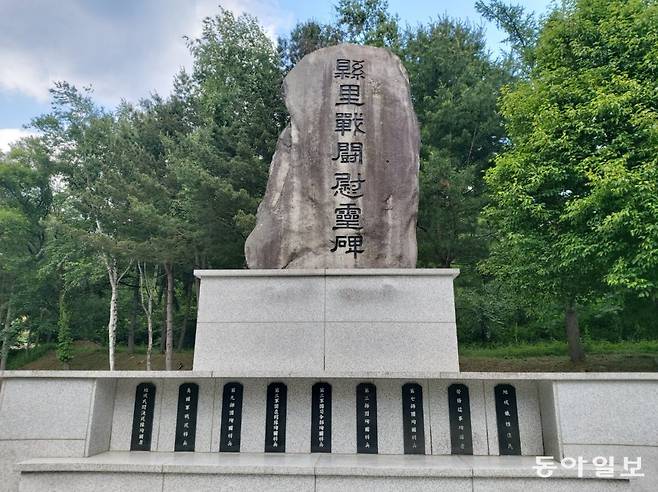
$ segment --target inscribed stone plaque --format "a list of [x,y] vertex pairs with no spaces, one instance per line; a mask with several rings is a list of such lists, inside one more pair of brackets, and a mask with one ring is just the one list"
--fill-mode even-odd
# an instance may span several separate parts
[[412,105],[407,74],[400,60],[387,49],[349,44],[343,44],[318,50],[304,57],[286,76],[283,87],[291,122],[280,136],[272,162],[266,193],[257,213],[256,226],[245,243],[245,256],[249,268],[415,268],[417,254],[416,223],[418,201],[419,133],[417,121]]
[[356,389],[356,416],[357,424],[356,428],[357,434],[357,453],[378,454],[377,418],[377,405],[376,388],[374,384],[370,383],[360,383]]
[[277,382],[268,385],[267,390],[266,422],[265,445],[265,452],[278,452],[285,453],[286,432],[287,394],[287,388],[285,384]]
[[240,452],[241,436],[242,408],[243,394],[243,384],[236,382],[231,382],[224,385],[222,399],[222,413],[220,433],[220,452]]
[[424,416],[423,409],[423,397],[421,385],[416,383],[407,383],[402,386],[402,403],[404,450],[404,454],[425,454]]
[[137,386],[136,391],[131,442],[130,451],[150,451],[156,391],[156,387],[151,383],[142,383]]
[[195,383],[182,383],[179,388],[177,418],[175,438],[175,451],[186,451],[190,452],[194,451],[195,443],[199,386]]
[[329,383],[320,382],[313,385],[312,390],[311,434],[311,452],[322,453],[331,453],[332,437],[332,389]]
[[515,389],[512,385],[506,384],[499,384],[494,387],[499,447],[500,455],[521,455],[520,436],[519,429],[517,405]]
[[469,390],[467,386],[463,384],[451,384],[448,389],[448,394],[450,425],[451,449],[452,454],[472,455],[473,453],[471,420],[470,407]]

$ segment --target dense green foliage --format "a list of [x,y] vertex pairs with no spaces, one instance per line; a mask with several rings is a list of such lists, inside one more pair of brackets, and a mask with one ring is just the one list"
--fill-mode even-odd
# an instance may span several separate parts
[[70,316],[68,307],[66,303],[65,294],[64,290],[60,295],[60,310],[58,324],[58,331],[56,352],[58,360],[67,367],[73,356],[72,351],[73,341],[70,324]]
[[658,70],[658,3],[642,0],[615,2],[600,0],[584,0],[553,13],[547,20],[538,39],[531,76],[504,92],[501,105],[511,143],[486,176],[493,201],[487,213],[498,233],[487,266],[491,273],[505,277],[522,292],[562,303],[573,318],[578,305],[607,294],[617,286],[628,295],[647,299],[647,308],[654,311],[658,284],[658,155],[658,103],[656,85]]
[[109,110],[97,106],[91,93],[61,81],[52,88],[52,111],[32,121],[40,136],[24,139],[0,159],[0,322],[3,362],[11,345],[42,345],[56,341],[60,360],[67,364],[73,355],[73,338],[109,344],[111,366],[115,343],[129,351],[147,342],[147,326],[152,326],[155,346],[166,353],[192,347],[198,288],[192,272],[196,268],[244,268],[243,244],[255,222],[255,212],[266,186],[269,163],[287,116],[280,93],[282,78],[305,54],[343,41],[388,47],[400,57],[407,70],[422,136],[418,229],[419,267],[460,267],[457,288],[459,340],[472,344],[517,344],[564,339],[565,314],[575,342],[658,339],[658,119],[658,6],[654,0],[583,0],[566,2],[542,20],[497,0],[476,2],[483,16],[508,32],[509,53],[497,57],[487,50],[483,28],[442,16],[416,27],[403,27],[382,0],[339,0],[333,23],[302,22],[274,45],[254,18],[222,10],[204,21],[200,38],[188,40],[194,66],[175,75],[173,92]]

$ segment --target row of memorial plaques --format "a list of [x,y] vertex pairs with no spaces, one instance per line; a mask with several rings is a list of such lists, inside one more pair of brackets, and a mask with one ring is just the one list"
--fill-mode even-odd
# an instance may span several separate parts
[[[521,455],[518,415],[515,388],[509,384],[498,384],[494,390],[500,455]],[[422,385],[415,383],[407,383],[402,386],[402,402],[404,454],[425,454],[425,441]],[[371,383],[362,383],[356,386],[356,433],[357,453],[378,454],[377,415],[377,397],[376,386]],[[451,454],[473,454],[469,392],[465,384],[451,384],[448,389],[451,448]],[[240,452],[243,397],[243,385],[237,382],[231,382],[224,385],[222,399],[222,412],[220,432],[220,452]],[[312,386],[311,436],[311,452],[331,453],[332,417],[332,386],[324,381]],[[277,381],[267,386],[265,452],[285,452],[286,439],[287,385]],[[194,451],[199,388],[196,383],[183,383],[179,388],[175,441],[175,451]],[[150,451],[155,401],[156,387],[150,382],[137,385],[132,429],[131,450]]]

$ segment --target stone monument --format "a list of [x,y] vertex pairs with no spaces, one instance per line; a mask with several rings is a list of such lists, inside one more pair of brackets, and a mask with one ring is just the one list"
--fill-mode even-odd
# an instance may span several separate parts
[[246,242],[245,251],[249,271],[198,271],[201,283],[194,367],[205,370],[250,369],[321,372],[419,370],[458,371],[458,361],[453,286],[457,269],[416,269],[416,221],[418,201],[419,129],[411,102],[408,78],[399,58],[386,49],[348,44],[321,49],[303,58],[284,80],[284,93],[291,120],[280,136],[271,167],[266,194],[258,210],[256,226]]
[[345,44],[319,50],[305,57],[285,78],[283,88],[290,122],[280,136],[271,167],[266,194],[258,210],[256,227],[247,240],[245,250],[248,268],[414,268],[416,261],[416,220],[418,201],[419,129],[411,101],[408,78],[400,60],[386,49]]
[[[341,44],[307,55],[285,79],[285,94],[292,121],[282,133],[255,228],[245,245],[249,270],[201,270],[194,273],[201,279],[193,372],[56,372],[4,371],[0,376],[0,491],[122,491],[171,492],[180,490],[369,491],[480,491],[519,490],[531,492],[658,490],[655,460],[658,455],[658,417],[645,409],[658,406],[658,375],[459,373],[453,283],[457,269],[416,269],[415,223],[417,206],[418,130],[410,101],[407,78],[398,58],[383,49]],[[642,455],[648,455],[647,480],[635,482]],[[540,468],[536,459],[547,454]]]

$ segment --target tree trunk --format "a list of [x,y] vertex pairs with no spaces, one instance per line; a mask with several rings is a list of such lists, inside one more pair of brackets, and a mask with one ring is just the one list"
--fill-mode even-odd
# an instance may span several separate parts
[[568,344],[568,350],[570,358],[572,362],[580,362],[585,360],[585,353],[580,338],[580,333],[577,312],[573,301],[567,304],[565,312],[565,321],[566,333]]
[[147,371],[151,371],[151,363],[153,344],[153,303],[155,292],[158,273],[158,268],[154,266],[152,282],[148,276],[147,265],[145,262],[143,265],[138,262],[139,284],[139,294],[142,307],[147,319],[147,343],[146,366]]
[[[147,338],[148,336],[147,345],[147,354],[146,365],[147,371],[151,371],[151,360],[153,344],[153,332],[152,319],[152,315],[147,315],[147,329],[148,333]],[[148,301],[151,302],[153,301]]]
[[2,348],[0,354],[0,371],[4,371],[6,368],[7,361],[9,353],[9,346],[11,343],[10,329],[11,327],[11,301],[8,301],[6,311],[4,323],[4,327],[2,341]]
[[174,284],[173,265],[167,261],[164,266],[166,275],[166,334],[165,357],[165,370],[170,371],[172,370],[173,354],[173,306]]
[[177,350],[180,351],[183,349],[188,321],[189,321],[190,307],[192,300],[192,286],[188,283],[187,287],[186,304],[184,317],[179,337],[177,346]]
[[[165,321],[165,323],[162,323],[160,331],[161,331],[160,336],[160,354],[164,354],[166,350],[166,329],[167,307],[167,303],[165,298],[165,302],[162,304],[163,308],[163,318]],[[166,291],[166,287],[164,290]],[[166,294],[165,297],[166,299]]]
[[127,344],[127,351],[130,355],[134,353],[135,341],[135,335],[138,317],[139,303],[139,285],[135,285],[133,289],[133,300],[131,317],[131,321],[129,327],[128,337]]
[[[118,311],[118,281],[116,275],[110,275],[111,292],[110,309],[110,315],[108,325],[108,338],[109,342],[108,346],[109,366],[110,371],[115,370],[115,357],[116,335],[116,331]],[[116,273],[116,266],[115,271]]]

